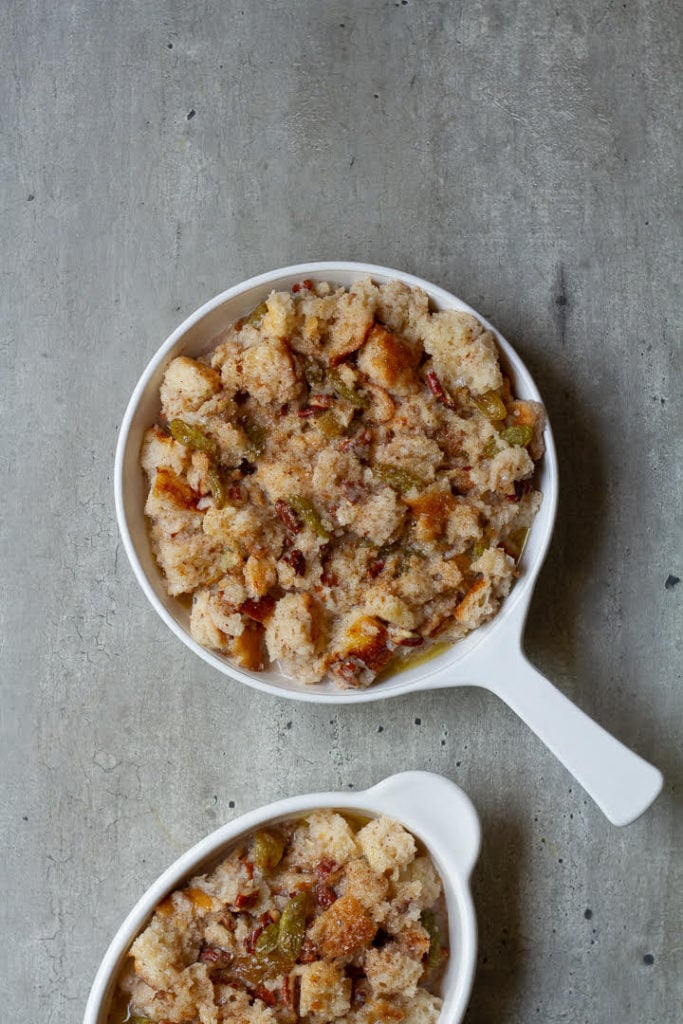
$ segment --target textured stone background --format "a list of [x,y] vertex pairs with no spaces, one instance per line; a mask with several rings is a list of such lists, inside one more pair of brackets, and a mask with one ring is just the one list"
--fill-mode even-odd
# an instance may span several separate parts
[[[215,826],[263,802],[305,789],[363,787],[398,769],[416,767],[441,771],[465,787],[481,811],[485,839],[474,882],[481,930],[480,960],[467,1022],[674,1024],[681,1019],[681,636],[680,341],[680,274],[681,4],[654,0],[579,3],[316,0],[152,0],[136,4],[112,0],[7,2],[0,47],[2,77],[2,503],[3,673],[2,726],[3,1020],[77,1022],[95,969],[116,926],[147,885],[177,854]],[[191,655],[162,625],[136,585],[118,540],[112,501],[112,454],[124,405],[145,362],[177,323],[208,297],[249,275],[297,260],[343,257],[395,265],[447,286],[490,317],[518,348],[540,385],[557,435],[562,478],[561,518],[527,625],[527,649],[534,662],[588,712],[664,770],[666,789],[650,813],[623,831],[610,825],[535,738],[493,697],[475,690],[447,691],[334,711],[269,699],[221,677]]]

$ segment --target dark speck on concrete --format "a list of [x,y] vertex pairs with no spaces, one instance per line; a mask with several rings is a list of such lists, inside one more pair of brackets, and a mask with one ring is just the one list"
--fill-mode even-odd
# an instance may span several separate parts
[[230,800],[228,804],[229,808],[231,808],[231,809],[235,807],[235,801],[231,800]]
[[379,98],[379,94],[375,94],[377,93],[373,94],[374,98]]
[[168,50],[169,49],[173,49],[173,43],[169,42],[167,45]]
[[23,817],[22,815],[22,820],[26,822],[28,822],[29,819],[28,816],[24,815]]
[[29,194],[27,197],[27,201],[30,202],[34,201],[35,197],[35,195],[33,194]]
[[189,121],[190,120],[195,117],[196,113],[195,109],[191,109],[187,115],[186,119]]
[[648,966],[654,964],[655,959],[653,955],[649,953],[643,956],[643,963]]
[[584,917],[586,920],[590,920],[592,918],[593,914],[592,910],[590,908],[586,908],[584,912]]
[[384,731],[384,727],[381,725],[379,725],[377,729],[378,734],[379,733],[381,733]]
[[292,721],[288,721],[286,724],[286,728],[289,729],[291,729],[293,724]]
[[422,722],[421,718],[417,717],[414,720],[414,724],[419,726],[420,724],[421,726]]
[[354,788],[354,784],[352,783],[348,783],[350,784],[347,784],[349,789],[353,789]]
[[446,745],[446,740],[444,739],[441,740],[441,745],[442,747]]
[[680,582],[680,578],[675,575],[669,574],[665,582],[665,587],[667,590],[671,590],[675,588]]
[[560,262],[557,267],[556,276],[554,301],[556,309],[556,315],[560,336],[560,340],[563,345],[566,341],[567,325],[567,320],[570,301],[564,264]]
[[355,161],[355,156],[353,156],[350,161],[349,166],[350,167],[352,167],[354,165]]
[[462,762],[460,761],[456,761],[456,767],[460,767]]

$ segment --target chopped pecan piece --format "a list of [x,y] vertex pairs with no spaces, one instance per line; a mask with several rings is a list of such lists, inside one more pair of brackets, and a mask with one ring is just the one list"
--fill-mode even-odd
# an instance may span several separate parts
[[329,907],[337,900],[337,895],[334,890],[329,886],[319,883],[315,889],[315,895],[317,904],[325,909]]
[[331,857],[323,857],[314,869],[319,878],[325,879],[329,877],[330,874],[334,873],[339,869],[337,864]]
[[282,980],[281,989],[281,999],[284,1006],[293,1011],[295,1003],[295,998],[294,987],[291,976],[289,974],[285,974]]
[[435,371],[431,370],[425,374],[425,380],[428,386],[439,402],[449,409],[453,410],[456,408],[455,404],[445,391]]
[[277,1001],[277,997],[275,993],[262,984],[259,984],[254,987],[251,990],[253,997],[260,1000],[268,1006],[274,1006]]
[[233,954],[229,951],[217,946],[204,945],[200,951],[198,961],[223,968],[229,966],[234,958]]
[[299,549],[294,548],[282,555],[282,560],[291,566],[297,576],[304,576],[306,571],[306,563],[304,555]]
[[269,619],[274,609],[276,601],[272,595],[267,595],[258,599],[248,599],[240,606],[238,610],[256,622],[263,623]]
[[244,948],[249,953],[254,953],[257,941],[264,930],[264,925],[259,925],[249,933],[243,941]]
[[281,499],[275,501],[275,510],[278,517],[290,533],[295,534],[299,532],[302,528],[301,523],[297,515],[288,503]]
[[258,902],[259,896],[258,891],[249,893],[238,894],[232,906],[236,910],[243,910],[251,908]]
[[309,397],[309,404],[312,408],[323,410],[331,408],[334,402],[333,396],[326,394],[314,394]]
[[310,939],[305,938],[303,942],[301,951],[297,961],[304,964],[313,962],[318,959],[318,953],[315,944]]
[[298,282],[293,285],[291,289],[293,293],[297,293],[302,290],[311,290],[313,287],[313,281],[309,279],[304,279],[302,282]]

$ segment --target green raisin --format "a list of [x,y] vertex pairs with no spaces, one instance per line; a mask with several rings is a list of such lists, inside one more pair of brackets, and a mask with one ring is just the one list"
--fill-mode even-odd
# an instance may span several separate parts
[[530,425],[517,425],[505,429],[500,432],[500,437],[511,445],[525,447],[530,443],[533,437],[533,427]]
[[243,323],[256,326],[263,318],[267,311],[267,305],[265,301],[259,304],[244,318]]
[[497,422],[505,419],[507,412],[505,405],[501,398],[494,391],[490,391],[478,396],[473,396],[472,400],[481,413],[491,422]]
[[422,549],[413,545],[406,545],[399,548],[400,552],[404,555],[406,559],[413,557],[420,558],[427,558],[428,556],[426,552]]
[[367,408],[369,404],[369,399],[364,393],[357,391],[346,383],[338,372],[334,371],[329,371],[328,378],[330,383],[339,396],[347,401],[356,408]]
[[266,955],[272,953],[278,948],[279,932],[279,927],[278,923],[272,923],[266,927],[257,940],[255,946],[255,952],[259,955]]
[[376,463],[372,468],[372,472],[379,480],[403,494],[405,494],[416,488],[422,488],[425,484],[420,478],[406,470],[384,463]]
[[297,495],[295,495],[289,498],[289,505],[297,514],[304,524],[310,527],[316,535],[326,540],[329,539],[329,534],[325,529],[319,514],[311,502],[307,499]]
[[332,411],[330,409],[316,418],[314,422],[318,430],[322,433],[324,437],[331,439],[337,437],[343,436],[345,432],[344,428],[337,419]]
[[170,431],[173,438],[187,447],[205,452],[213,456],[217,450],[216,442],[205,435],[199,428],[180,419],[172,419],[169,424]]
[[280,918],[279,924],[278,947],[280,953],[289,960],[296,961],[301,951],[305,934],[308,905],[308,893],[302,892],[293,897],[286,905]]
[[239,958],[230,965],[229,976],[249,985],[256,985],[262,983],[265,979],[276,976],[292,969],[293,963],[284,961],[275,948],[272,953],[264,951],[252,956]]
[[219,471],[216,467],[211,467],[208,472],[209,483],[215,506],[218,509],[222,509],[226,503],[227,495],[223,480]]
[[255,865],[262,871],[266,872],[271,870],[279,864],[283,856],[285,845],[284,837],[280,834],[266,831],[262,831],[255,834],[253,848],[253,857]]
[[484,539],[480,539],[473,544],[471,555],[472,559],[476,560],[488,549],[488,545]]
[[504,548],[509,555],[518,561],[522,554],[526,543],[529,532],[528,528],[523,527],[512,531],[504,541]]
[[303,370],[306,381],[311,389],[321,387],[325,380],[325,372],[322,366],[314,359],[309,357],[304,363]]
[[429,910],[423,910],[420,916],[421,924],[430,937],[430,944],[429,951],[427,955],[428,964],[430,968],[438,967],[441,961],[441,949],[440,930],[433,911]]
[[492,459],[498,452],[498,447],[496,439],[492,436],[486,442],[483,448],[482,453],[483,457],[487,459]]
[[249,447],[245,456],[248,461],[253,462],[257,460],[264,450],[267,435],[265,428],[259,424],[249,420],[245,419],[241,421],[241,426],[249,441]]

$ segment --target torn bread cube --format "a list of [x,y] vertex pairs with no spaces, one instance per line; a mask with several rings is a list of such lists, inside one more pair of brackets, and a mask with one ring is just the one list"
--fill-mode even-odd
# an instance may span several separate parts
[[406,954],[396,942],[391,942],[378,949],[370,949],[365,958],[364,968],[374,995],[381,996],[400,994],[408,998],[414,997],[423,970],[422,963]]
[[299,1009],[299,1016],[304,1018],[310,1015],[311,1021],[323,1024],[343,1016],[350,1010],[351,979],[347,977],[342,966],[326,961],[315,961],[297,968],[297,973],[300,980]]
[[172,360],[166,370],[160,389],[160,395],[163,412],[168,420],[182,418],[184,414],[195,411],[220,390],[221,384],[220,374],[211,367],[185,356],[179,356]]
[[398,822],[386,816],[372,820],[358,832],[356,838],[372,870],[378,874],[397,872],[408,864],[415,856],[417,848],[413,836]]
[[348,892],[333,903],[314,923],[307,934],[325,958],[334,959],[351,957],[371,942],[377,931],[377,926],[367,913],[362,903],[352,893]]

